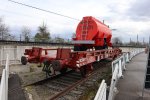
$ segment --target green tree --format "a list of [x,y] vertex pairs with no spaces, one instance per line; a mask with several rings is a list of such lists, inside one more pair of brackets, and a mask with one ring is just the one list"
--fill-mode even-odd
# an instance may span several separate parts
[[50,36],[50,32],[48,30],[47,25],[43,23],[42,25],[38,27],[38,31],[35,35],[34,40],[35,38],[35,41],[43,42],[47,42],[50,41],[51,37]]

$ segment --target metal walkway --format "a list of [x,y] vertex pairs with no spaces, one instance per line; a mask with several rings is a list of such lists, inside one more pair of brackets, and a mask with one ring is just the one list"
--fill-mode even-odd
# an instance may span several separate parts
[[[114,100],[142,100],[141,96],[142,94],[143,85],[144,81],[145,74],[146,64],[147,58],[147,54],[143,53],[140,54],[134,57],[130,63],[126,65],[127,70],[124,73],[124,78],[119,80],[118,85],[117,83],[117,88],[119,92],[116,95]],[[150,100],[150,90],[145,90],[144,94],[144,98],[143,100]]]

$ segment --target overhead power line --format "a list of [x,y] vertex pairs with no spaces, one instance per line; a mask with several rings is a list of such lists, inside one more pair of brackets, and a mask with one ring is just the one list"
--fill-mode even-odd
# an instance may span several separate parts
[[65,15],[61,14],[51,11],[43,9],[29,5],[22,3],[11,0],[8,0],[8,1],[21,5],[35,9],[39,10],[53,14],[57,15],[71,19],[79,21],[81,20]]

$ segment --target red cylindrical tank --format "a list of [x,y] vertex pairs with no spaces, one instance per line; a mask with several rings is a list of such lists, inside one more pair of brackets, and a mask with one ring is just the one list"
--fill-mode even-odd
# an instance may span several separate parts
[[87,46],[85,45],[94,47],[96,46],[100,46],[101,47],[105,45],[103,44],[107,44],[107,46],[112,46],[111,41],[112,34],[110,29],[107,27],[109,26],[107,26],[98,20],[91,16],[86,16],[88,17],[83,17],[82,22],[81,20],[77,27],[76,32],[76,37],[72,39],[75,41],[73,43],[76,45],[78,45],[83,46],[81,45]]

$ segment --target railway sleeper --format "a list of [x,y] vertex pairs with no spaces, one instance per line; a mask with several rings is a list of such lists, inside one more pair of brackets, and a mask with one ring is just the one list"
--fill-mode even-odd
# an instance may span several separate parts
[[61,82],[62,82],[66,84],[70,84],[69,85],[73,83],[73,82],[65,80],[60,79],[56,81],[60,83]]
[[63,83],[65,82],[60,82],[54,81],[50,83],[53,83],[51,84],[61,85],[61,87],[68,87],[70,85],[68,84]]
[[70,75],[65,75],[65,77],[69,77],[69,78],[78,80],[82,78],[81,77],[77,77],[69,74]]
[[86,89],[87,88],[83,86],[80,86],[76,88],[79,89],[81,91],[85,91]]
[[46,83],[49,84],[55,87],[66,88],[66,85],[65,87],[60,84],[57,84],[52,82],[50,83]]
[[81,95],[82,93],[82,92],[77,90],[73,90],[69,93],[73,94],[72,93],[77,95]]
[[66,95],[68,96],[63,97],[65,96],[63,96],[57,99],[58,100],[76,100],[74,99],[70,96]]
[[51,90],[59,93],[59,92],[63,91],[63,88],[61,87],[56,86],[48,84],[45,84],[45,86],[49,88]]
[[77,73],[72,73],[70,74],[77,77],[81,77],[81,74],[80,74],[76,72]]
[[73,97],[71,98],[75,98],[79,96],[80,95],[72,92],[70,92],[66,95]]
[[73,82],[71,83],[78,81],[75,79],[73,79],[69,77],[61,77],[61,79],[69,82]]

